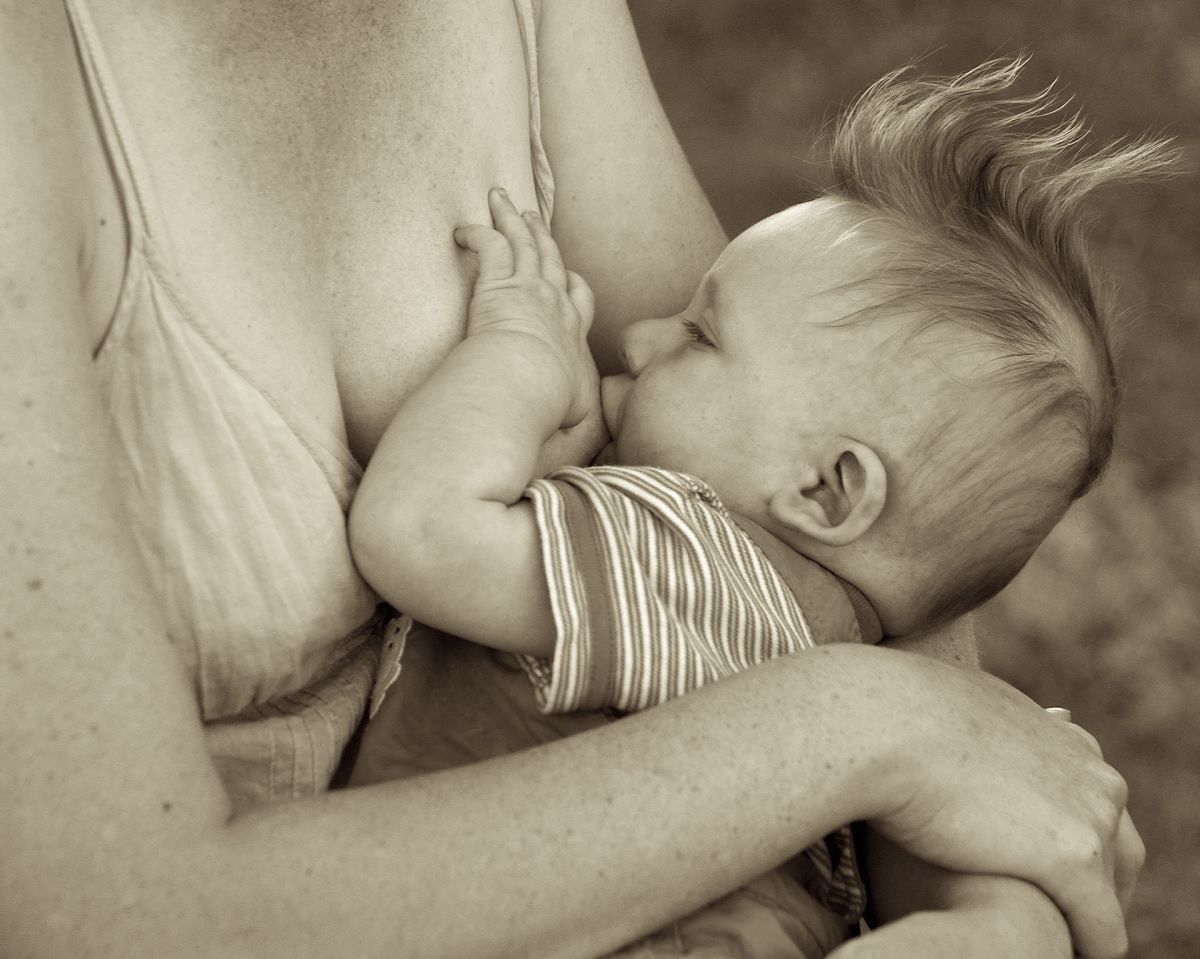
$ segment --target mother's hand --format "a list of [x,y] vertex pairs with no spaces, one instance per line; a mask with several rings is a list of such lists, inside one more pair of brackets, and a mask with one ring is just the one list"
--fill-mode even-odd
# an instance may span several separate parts
[[892,720],[872,732],[885,738],[879,746],[885,765],[870,789],[881,805],[867,816],[877,830],[916,856],[948,869],[1014,876],[1038,885],[1056,902],[1067,919],[1078,953],[1093,959],[1120,957],[1127,947],[1122,910],[1144,859],[1144,848],[1125,810],[1126,786],[1119,774],[1104,762],[1090,737],[1078,728],[1049,716],[1024,695],[985,673],[955,669],[918,656],[892,651],[890,664],[863,692],[877,718],[886,709]]

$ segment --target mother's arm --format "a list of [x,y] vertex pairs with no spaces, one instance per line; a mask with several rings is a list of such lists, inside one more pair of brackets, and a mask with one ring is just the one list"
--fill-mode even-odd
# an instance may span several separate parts
[[[89,228],[79,158],[89,117],[78,93],[77,66],[61,4],[0,4],[0,380],[0,763],[0,938],[8,955],[329,957],[352,945],[360,956],[586,956],[609,950],[765,870],[850,816],[877,819],[920,853],[932,844],[904,810],[924,811],[961,864],[1002,871],[1024,832],[999,827],[996,850],[961,827],[1000,801],[1036,824],[1054,822],[1071,842],[1055,844],[1030,877],[1064,896],[1104,885],[1079,849],[1111,849],[1100,823],[1117,808],[1106,768],[1066,736],[1055,742],[1006,690],[928,674],[937,664],[909,664],[907,683],[881,683],[882,651],[849,648],[776,662],[607,729],[462,770],[271,806],[235,817],[206,751],[195,699],[132,541],[84,321],[78,253]],[[919,678],[944,686],[943,709],[1009,717],[985,744],[1028,746],[987,764],[987,776],[917,761],[946,750],[947,723],[925,722]],[[915,779],[937,788],[938,804],[914,792]],[[989,782],[995,766],[1004,788]]]
[[671,315],[686,305],[702,276],[726,244],[726,237],[696,180],[665,116],[643,61],[624,0],[542,0],[539,31],[539,64],[542,80],[543,135],[557,186],[553,231],[565,263],[585,277],[595,294],[596,314],[589,338],[602,374],[615,371],[618,334],[625,325],[638,319]]
[[[538,14],[538,53],[541,88],[542,134],[557,185],[553,231],[566,263],[586,278],[596,297],[596,313],[588,339],[602,375],[618,370],[617,337],[626,324],[641,318],[670,315],[687,304],[699,280],[723,248],[727,239],[675,138],[647,72],[624,0],[533,0]],[[577,427],[554,436],[544,447],[538,464],[541,473],[564,463],[588,463],[605,440],[598,409]]]

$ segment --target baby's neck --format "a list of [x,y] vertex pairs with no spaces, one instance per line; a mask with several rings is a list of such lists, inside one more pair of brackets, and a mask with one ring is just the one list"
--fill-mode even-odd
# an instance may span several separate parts
[[870,600],[857,586],[792,546],[750,518],[731,512],[730,516],[738,527],[749,536],[779,573],[802,605],[805,597],[815,589],[826,588],[840,589],[845,595],[864,643],[874,644],[883,638],[883,629],[878,616]]

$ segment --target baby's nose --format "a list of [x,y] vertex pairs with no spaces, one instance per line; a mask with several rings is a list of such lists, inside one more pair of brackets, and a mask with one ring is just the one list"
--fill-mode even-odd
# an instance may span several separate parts
[[644,319],[630,324],[623,331],[620,343],[620,357],[625,368],[633,375],[638,375],[654,354],[659,330],[663,321],[656,319]]

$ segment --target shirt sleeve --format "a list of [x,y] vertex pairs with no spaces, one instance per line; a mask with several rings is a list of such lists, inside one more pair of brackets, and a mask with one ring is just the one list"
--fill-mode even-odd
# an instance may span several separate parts
[[562,470],[531,485],[526,494],[535,510],[557,635],[554,657],[540,669],[539,704],[547,712],[613,707],[627,712],[647,708],[763,661],[814,646],[811,629],[789,589],[751,541],[732,522],[709,487],[690,476],[646,468],[606,467]]
[[[526,493],[535,511],[557,634],[555,653],[549,661],[522,657],[544,713],[611,708],[626,711],[642,710],[768,659],[814,647],[812,631],[792,592],[745,534],[730,519],[711,488],[690,476],[646,468],[605,467],[561,470],[532,484]],[[803,852],[811,870],[810,892],[847,923],[857,922],[865,907],[865,889],[858,872],[852,831],[845,826]]]

